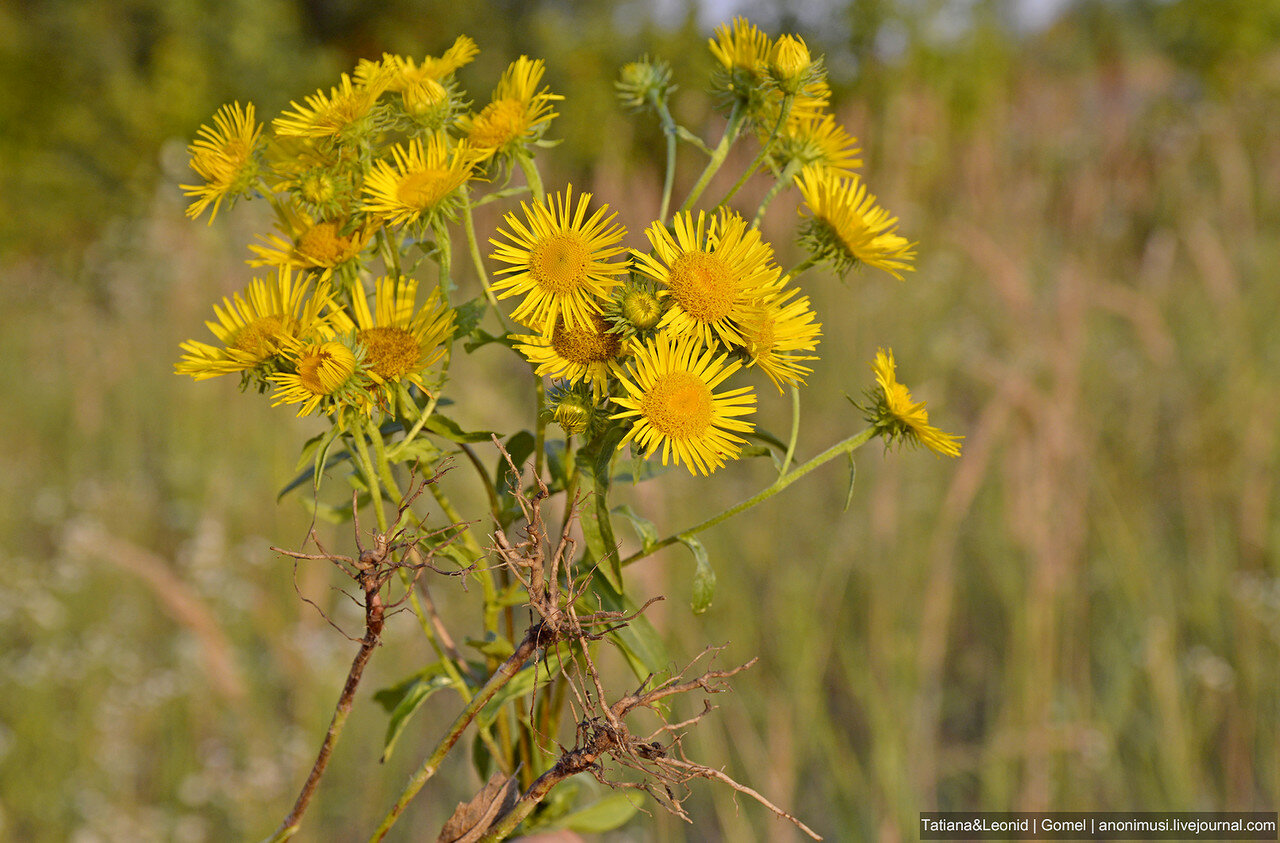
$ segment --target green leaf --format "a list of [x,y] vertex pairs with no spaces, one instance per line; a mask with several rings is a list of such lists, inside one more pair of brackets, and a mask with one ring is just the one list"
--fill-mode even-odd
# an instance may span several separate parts
[[415,685],[445,673],[443,663],[436,661],[428,665],[397,683],[374,693],[373,699],[389,713],[397,707]]
[[847,456],[849,467],[849,476],[845,502],[842,511],[847,511],[851,503],[853,494],[856,476],[856,463],[852,452],[848,452]]
[[[304,445],[299,464],[300,473],[277,494],[277,503],[289,492],[311,479],[313,484],[313,492],[318,493],[321,479],[324,472],[342,462],[351,458],[350,453],[345,450],[329,459],[328,454],[341,431],[335,426],[328,431],[310,440]],[[300,468],[308,462],[312,462],[312,467],[308,469]],[[308,455],[314,453],[314,459],[308,459]]]
[[485,297],[481,295],[455,307],[454,327],[451,339],[457,340],[473,332],[477,327],[488,309],[488,303]]
[[478,327],[472,331],[473,338],[464,343],[464,348],[467,353],[471,353],[485,345],[497,343],[513,349],[517,341],[508,333],[493,335]]
[[620,792],[610,794],[584,808],[566,815],[558,820],[554,826],[582,833],[603,833],[620,827],[631,819],[638,809],[640,798],[639,794]]
[[608,503],[611,462],[624,433],[621,427],[611,427],[578,452],[577,463],[580,471],[591,478],[593,493],[580,514],[580,523],[592,562],[599,563],[598,569],[620,595],[623,591],[621,563],[617,550],[618,543],[613,530]]
[[505,637],[491,631],[486,633],[484,639],[469,638],[465,639],[465,643],[485,655],[496,659],[505,660],[515,651],[511,642]]
[[487,781],[492,772],[494,760],[488,747],[478,731],[472,742],[472,761],[481,781]]
[[710,564],[707,552],[703,544],[695,536],[679,536],[678,540],[691,550],[694,556],[696,564],[692,593],[692,609],[695,614],[701,614],[709,608],[713,599],[716,581],[716,576]]
[[653,523],[636,513],[630,505],[624,504],[613,508],[612,512],[625,518],[632,524],[642,544],[642,549],[648,551],[658,540],[657,529]]
[[429,678],[417,681],[406,692],[401,700],[392,711],[388,724],[381,761],[386,761],[411,717],[415,714],[428,697],[440,690],[454,685],[454,680],[446,675],[436,675]]
[[510,700],[521,697],[531,692],[537,687],[546,683],[559,674],[563,666],[561,655],[554,651],[545,651],[545,656],[539,661],[520,670],[484,705],[475,718],[478,728],[486,728],[494,722],[502,707]]
[[[518,469],[522,469],[524,464],[533,453],[535,447],[536,439],[533,433],[527,430],[521,430],[507,439],[504,445],[514,464]],[[505,458],[499,456],[493,477],[496,487],[505,493],[509,493],[510,468]]]
[[[644,615],[639,615],[611,634],[610,639],[619,646],[637,678],[644,679],[651,674],[664,674],[672,662],[664,641],[652,624]],[[636,603],[618,593],[605,579],[597,578],[592,581],[591,592],[598,600],[598,609],[605,611],[623,612],[630,615],[638,609]],[[583,606],[583,611],[595,611],[597,606]]]
[[469,432],[463,431],[459,425],[451,419],[437,412],[430,417],[424,427],[430,432],[455,442],[464,443],[486,442],[491,440],[493,434],[488,431],[475,431]]

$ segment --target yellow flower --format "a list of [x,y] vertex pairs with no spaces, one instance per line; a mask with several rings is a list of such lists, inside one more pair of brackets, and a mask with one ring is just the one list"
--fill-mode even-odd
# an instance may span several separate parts
[[914,445],[922,445],[940,455],[958,457],[961,451],[960,440],[965,437],[945,433],[929,424],[924,402],[914,403],[908,389],[896,380],[896,367],[892,350],[879,349],[872,366],[879,389],[870,393],[873,404],[867,408],[868,421],[877,427],[877,432],[888,440],[902,439]]
[[876,204],[876,199],[856,175],[844,179],[824,168],[809,166],[802,170],[797,182],[811,217],[805,227],[802,240],[817,260],[831,259],[841,274],[859,263],[879,268],[902,280],[902,271],[913,271],[914,245],[896,232],[898,219]]
[[486,157],[513,152],[521,145],[536,140],[555,116],[551,103],[564,98],[550,92],[548,87],[538,91],[538,86],[545,71],[544,61],[521,56],[507,68],[495,89],[491,101],[481,112],[459,119],[459,127],[473,148]]
[[425,81],[439,82],[473,60],[479,51],[473,39],[461,34],[441,57],[426,56],[420,64],[410,58],[384,53],[381,63],[365,59],[359,62],[355,72],[357,82],[366,83],[372,79],[379,79],[381,73],[386,73],[385,91],[404,92]]
[[417,279],[401,276],[398,282],[386,276],[376,282],[374,310],[370,310],[367,295],[359,288],[353,295],[353,311],[355,316],[356,340],[363,347],[368,376],[377,384],[384,399],[390,403],[399,384],[410,384],[426,390],[422,374],[445,355],[444,343],[453,328],[454,313],[441,299],[439,288],[434,288],[421,308],[415,311],[417,299]]
[[772,50],[768,36],[742,16],[734,17],[732,25],[723,24],[715,29],[715,37],[709,40],[710,50],[726,71],[745,71],[758,77]]
[[305,106],[291,101],[292,109],[273,120],[273,129],[279,137],[336,138],[354,134],[360,135],[368,128],[367,123],[378,98],[385,89],[387,74],[381,74],[354,85],[350,75],[343,73],[339,86],[333,87],[328,95],[321,90],[305,98]]
[[340,340],[308,343],[289,341],[281,351],[293,370],[269,375],[267,379],[277,386],[272,398],[272,407],[287,404],[299,404],[298,416],[309,415],[322,405],[329,414],[348,406],[367,411],[370,407],[364,387],[363,374],[364,364],[359,350]]
[[379,217],[390,225],[401,225],[415,222],[437,211],[446,212],[450,209],[457,190],[472,175],[475,159],[464,142],[449,150],[449,138],[445,132],[437,132],[429,137],[425,147],[420,139],[410,140],[407,147],[398,144],[391,148],[395,164],[384,160],[376,163],[365,180],[364,191],[367,197],[361,209]]
[[348,224],[338,219],[316,220],[304,211],[291,205],[283,205],[278,208],[279,219],[277,225],[283,235],[257,235],[266,245],[250,244],[249,249],[258,257],[247,261],[252,266],[280,266],[301,269],[332,269],[358,256],[368,244],[374,233],[374,228],[369,226],[356,228],[344,234]]
[[772,249],[760,239],[759,232],[734,213],[725,211],[712,218],[700,211],[695,218],[691,211],[677,214],[674,220],[674,234],[659,222],[652,223],[646,232],[653,249],[652,256],[633,250],[637,270],[662,285],[658,293],[669,305],[658,328],[693,336],[706,345],[721,343],[727,346],[744,345],[740,327],[748,317],[751,305],[777,283],[780,271],[773,263]]
[[622,226],[613,224],[616,214],[605,215],[609,206],[603,205],[588,218],[586,213],[592,194],[581,193],[574,209],[571,184],[562,194],[550,194],[545,201],[532,206],[522,203],[524,222],[514,213],[506,214],[505,222],[510,231],[499,229],[498,233],[512,242],[490,241],[496,248],[490,257],[509,265],[498,272],[514,274],[493,284],[493,290],[502,292],[499,299],[524,294],[523,299],[512,314],[514,318],[546,334],[551,332],[560,317],[568,327],[584,330],[592,327],[591,315],[602,311],[602,301],[619,282],[614,277],[628,272],[628,262],[610,263],[610,259],[626,251],[619,244],[626,232]]
[[674,337],[663,334],[635,348],[635,362],[620,379],[627,395],[613,399],[623,410],[610,416],[615,419],[633,419],[631,428],[619,444],[620,449],[633,440],[648,458],[661,448],[663,465],[671,458],[694,473],[710,474],[730,459],[736,459],[744,440],[735,433],[751,432],[753,423],[738,418],[755,412],[755,396],[751,386],[715,393],[714,389],[742,365],[701,345],[694,336]]
[[855,169],[862,166],[863,162],[858,156],[861,151],[857,144],[857,140],[845,131],[830,114],[816,114],[797,117],[793,111],[770,153],[770,158],[784,168],[788,164],[803,166],[814,165],[824,167],[837,175],[852,175]]
[[515,347],[534,365],[536,376],[565,379],[570,383],[586,382],[590,384],[593,396],[597,399],[607,391],[608,379],[623,351],[622,339],[616,334],[610,333],[608,323],[599,314],[590,314],[588,328],[568,327],[562,318],[556,320],[554,328],[550,335],[518,335],[511,337],[516,343]]
[[743,324],[744,351],[752,363],[764,372],[782,393],[783,384],[792,386],[803,384],[811,369],[801,362],[818,359],[815,355],[801,353],[815,350],[821,333],[821,325],[816,321],[807,296],[792,300],[799,291],[797,287],[771,294],[758,302],[751,315]]
[[255,111],[252,103],[242,108],[238,103],[222,106],[214,116],[214,126],[202,125],[196,141],[188,147],[191,168],[205,181],[199,185],[180,185],[186,196],[195,198],[185,213],[194,220],[212,203],[213,208],[210,218],[211,224],[224,197],[233,200],[252,189],[259,173],[255,156],[263,127],[254,120]]
[[811,81],[816,71],[816,66],[803,39],[798,36],[784,35],[771,48],[769,58],[769,72],[772,79],[782,90],[792,93],[799,91],[807,82]]
[[302,275],[295,277],[289,267],[281,266],[275,285],[259,278],[251,281],[243,296],[238,292],[230,299],[224,298],[221,306],[214,305],[216,320],[205,323],[223,346],[219,347],[193,340],[182,342],[181,347],[185,353],[175,369],[178,374],[187,374],[199,380],[237,372],[255,372],[262,375],[275,364],[283,346],[290,341],[317,337],[328,339],[333,335],[328,317],[321,317],[321,311],[332,304],[328,282],[320,281],[313,296],[307,299],[310,278]]

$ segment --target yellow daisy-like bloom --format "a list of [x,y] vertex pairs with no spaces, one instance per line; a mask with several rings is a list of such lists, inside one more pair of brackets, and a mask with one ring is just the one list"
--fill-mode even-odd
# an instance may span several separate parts
[[542,59],[534,60],[522,55],[506,69],[494,91],[491,102],[478,113],[460,118],[459,127],[473,148],[486,157],[512,152],[523,144],[537,139],[557,114],[552,109],[552,103],[564,97],[550,93],[549,88],[537,89],[546,69]]
[[341,220],[316,220],[300,209],[287,205],[280,208],[278,226],[282,235],[257,235],[266,245],[251,244],[249,248],[257,257],[247,261],[252,266],[282,266],[300,269],[332,269],[358,256],[368,244],[375,232],[372,226],[359,227],[345,234],[346,224]]
[[751,386],[715,393],[714,389],[742,365],[703,345],[693,336],[674,338],[664,333],[635,349],[635,362],[620,379],[627,395],[613,399],[623,410],[610,416],[615,419],[633,419],[632,427],[619,444],[620,449],[633,440],[648,458],[661,448],[664,466],[670,457],[694,473],[710,474],[738,455],[744,440],[735,433],[750,432],[755,425],[738,417],[754,413],[756,400]]
[[444,343],[453,328],[454,312],[443,302],[438,287],[432,290],[423,306],[416,310],[418,281],[402,275],[398,281],[386,276],[376,282],[374,310],[370,310],[367,297],[361,289],[354,294],[353,301],[357,342],[364,348],[367,372],[389,402],[398,384],[411,384],[425,390],[423,372],[438,362],[445,354]]
[[474,39],[461,34],[441,57],[426,56],[420,64],[411,58],[384,53],[381,63],[364,59],[358,63],[355,74],[357,82],[366,83],[372,79],[379,79],[382,73],[386,74],[385,90],[393,92],[403,92],[425,81],[438,82],[472,61],[479,51]]
[[713,219],[700,211],[695,218],[692,212],[678,213],[674,220],[674,234],[658,221],[645,231],[653,248],[652,256],[633,250],[637,270],[662,285],[658,293],[669,305],[658,328],[694,337],[709,347],[718,342],[727,346],[744,345],[741,326],[750,315],[750,307],[778,282],[780,271],[774,263],[772,250],[740,216],[726,210]]
[[331,413],[347,405],[365,410],[370,407],[362,380],[363,361],[358,351],[339,339],[321,342],[307,343],[288,342],[283,350],[283,355],[291,364],[293,371],[269,375],[267,379],[277,386],[272,398],[272,407],[287,404],[299,404],[298,417],[309,415],[322,405]]
[[311,279],[304,275],[295,276],[289,267],[281,267],[275,285],[259,278],[251,281],[243,296],[238,293],[213,308],[218,321],[207,321],[206,325],[223,345],[219,347],[193,340],[181,343],[184,354],[174,370],[179,374],[186,374],[198,380],[239,372],[264,371],[274,362],[288,342],[312,337],[331,338],[332,330],[328,317],[322,317],[321,312],[332,304],[328,283],[321,280],[311,298],[306,298]]
[[425,148],[420,139],[415,138],[405,146],[398,144],[391,148],[395,164],[384,160],[377,162],[367,176],[364,186],[366,197],[362,210],[375,215],[392,226],[413,223],[437,211],[448,211],[458,188],[469,179],[475,167],[475,159],[465,141],[450,149],[450,139],[445,132],[436,132],[428,138]]
[[273,120],[273,129],[279,137],[335,138],[350,132],[359,132],[370,115],[378,98],[385,89],[387,74],[378,74],[360,84],[354,84],[350,76],[343,73],[338,87],[333,87],[328,95],[321,90],[305,98],[305,106],[291,101],[292,109]]
[[824,167],[838,175],[851,175],[864,163],[858,156],[861,151],[857,144],[857,139],[847,133],[831,114],[813,115],[795,118],[793,114],[777,140],[775,147],[770,151],[770,157],[781,166],[794,162],[802,167],[812,165]]
[[841,273],[855,265],[862,264],[879,268],[903,281],[902,271],[913,271],[914,245],[896,232],[898,220],[876,204],[876,199],[856,175],[844,179],[824,168],[810,166],[803,169],[796,180],[811,217],[803,234],[803,241],[818,259],[831,259]]
[[744,350],[752,364],[764,372],[782,393],[784,384],[791,386],[801,385],[812,370],[802,362],[817,359],[815,355],[802,353],[815,350],[821,333],[821,325],[816,321],[807,296],[794,299],[800,289],[792,288],[772,294],[758,302],[751,316],[743,323]]
[[879,349],[872,366],[879,389],[870,394],[874,404],[868,408],[868,419],[887,440],[902,439],[916,445],[922,445],[940,455],[958,457],[961,451],[960,440],[965,437],[945,433],[929,424],[924,402],[914,403],[907,387],[897,381],[892,350]]
[[739,16],[734,18],[732,25],[723,24],[716,28],[713,38],[709,39],[709,49],[726,71],[746,71],[752,74],[759,75],[771,52],[770,40],[767,35],[752,24],[745,17]]
[[186,210],[187,217],[195,219],[212,204],[211,224],[224,198],[234,198],[251,190],[259,174],[255,156],[263,126],[255,122],[255,108],[250,102],[245,108],[236,103],[222,106],[215,114],[213,127],[202,125],[197,134],[197,139],[188,148],[191,168],[205,181],[201,185],[180,185],[186,196],[196,198]]
[[599,314],[589,314],[589,328],[567,327],[563,319],[558,319],[550,335],[518,335],[511,338],[517,342],[515,346],[535,367],[535,375],[563,379],[571,383],[588,382],[597,401],[607,390],[608,380],[624,350],[621,337],[609,331],[610,325]]
[[593,194],[581,193],[574,209],[571,184],[562,194],[549,194],[544,202],[530,206],[523,202],[524,221],[514,213],[507,214],[504,221],[510,232],[499,228],[498,233],[512,242],[490,241],[496,248],[490,257],[509,265],[498,272],[513,274],[492,284],[500,299],[524,294],[512,317],[548,335],[561,318],[568,327],[584,331],[593,328],[592,314],[602,312],[602,301],[619,282],[614,277],[628,272],[629,262],[609,263],[610,259],[626,251],[620,244],[626,229],[612,223],[617,214],[606,215],[609,205],[603,205],[587,218],[587,208]]

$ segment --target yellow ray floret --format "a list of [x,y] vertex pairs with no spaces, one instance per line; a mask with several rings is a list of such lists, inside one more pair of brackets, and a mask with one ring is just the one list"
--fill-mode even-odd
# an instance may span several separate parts
[[617,334],[609,332],[610,326],[600,314],[590,314],[588,328],[567,327],[563,319],[558,319],[550,335],[516,335],[511,338],[517,342],[515,346],[535,367],[535,375],[563,379],[571,383],[588,382],[591,386],[593,396],[598,400],[607,390],[608,380],[623,352],[622,338]]
[[564,98],[550,92],[549,88],[537,89],[546,69],[543,61],[522,56],[507,68],[494,91],[491,102],[478,113],[462,117],[458,126],[473,148],[486,157],[512,152],[522,144],[538,139],[549,123],[556,116],[551,103]]
[[263,126],[255,122],[254,106],[250,103],[245,108],[236,103],[223,107],[214,115],[214,126],[202,125],[196,139],[188,148],[191,168],[204,180],[202,185],[180,185],[186,196],[196,198],[185,212],[193,220],[212,204],[211,224],[224,198],[232,199],[251,190],[258,176],[256,156]]
[[784,385],[800,386],[811,370],[804,362],[817,359],[816,355],[804,353],[815,351],[821,332],[821,325],[816,321],[807,296],[795,298],[799,291],[798,287],[773,293],[757,302],[750,318],[743,324],[744,350],[752,365],[764,372],[781,393]]
[[366,197],[361,209],[394,226],[414,223],[437,211],[446,211],[451,208],[457,189],[467,181],[474,169],[475,157],[464,141],[450,149],[450,140],[445,132],[437,132],[430,136],[425,145],[417,137],[405,145],[396,144],[392,149],[394,163],[383,160],[376,163],[365,181],[364,190]]
[[354,84],[350,75],[343,73],[338,87],[333,87],[327,95],[321,90],[306,97],[304,106],[291,101],[292,111],[287,111],[273,121],[273,129],[279,137],[329,138],[341,136],[349,130],[357,129],[372,112],[378,98],[385,89],[387,78],[386,73]]
[[385,276],[376,282],[374,309],[370,309],[367,297],[361,288],[352,295],[357,342],[364,348],[367,372],[383,399],[390,401],[399,384],[411,384],[425,390],[423,373],[442,359],[445,353],[444,343],[453,328],[454,312],[443,302],[438,288],[433,288],[422,307],[417,309],[417,279],[402,276],[397,280]]
[[330,270],[358,256],[368,244],[375,232],[372,226],[351,227],[342,219],[316,219],[302,209],[290,204],[282,204],[277,207],[278,215],[277,227],[281,234],[257,235],[264,245],[250,244],[249,249],[257,256],[246,261],[252,266],[282,266],[305,270]]
[[779,282],[780,271],[774,263],[772,248],[760,239],[759,231],[750,227],[735,213],[724,211],[712,218],[700,211],[695,218],[692,212],[676,214],[673,232],[657,221],[645,231],[652,246],[652,255],[633,250],[637,270],[661,284],[659,294],[669,306],[659,325],[660,329],[693,336],[706,345],[743,346],[742,324],[750,315],[750,307]]
[[892,350],[879,349],[872,366],[879,388],[871,394],[875,404],[869,408],[869,419],[887,440],[902,439],[916,445],[922,445],[941,455],[957,457],[961,454],[960,440],[965,437],[945,433],[929,424],[924,402],[915,403],[908,389],[896,379],[896,367]]
[[803,236],[805,244],[818,259],[831,259],[841,273],[859,264],[880,268],[902,281],[902,272],[914,270],[915,245],[897,233],[897,219],[880,207],[856,174],[843,179],[827,168],[810,166],[803,169],[796,179],[806,205],[801,214],[807,209],[810,218]]
[[323,311],[332,306],[328,281],[320,281],[313,296],[307,296],[311,278],[300,274],[296,276],[289,267],[280,267],[275,284],[259,278],[251,281],[245,291],[223,299],[222,305],[214,305],[216,320],[205,323],[222,346],[191,340],[181,343],[184,355],[175,368],[177,374],[187,374],[198,380],[239,372],[262,371],[270,367],[289,341],[317,337],[327,339],[333,336],[330,316]]
[[619,445],[619,449],[632,441],[650,457],[661,447],[664,466],[670,457],[677,464],[683,464],[693,473],[710,474],[731,459],[736,459],[745,440],[735,434],[750,432],[754,424],[741,418],[754,412],[756,400],[751,386],[714,393],[714,389],[741,366],[690,336],[676,338],[663,334],[634,349],[634,361],[620,379],[626,395],[613,400],[623,411],[613,414],[614,419],[632,419],[632,426]]
[[592,327],[591,315],[600,312],[612,289],[620,282],[615,277],[628,272],[628,261],[610,262],[626,250],[619,244],[627,231],[613,222],[617,214],[606,214],[609,206],[603,205],[588,217],[586,212],[593,194],[581,193],[574,207],[571,184],[562,194],[550,194],[545,201],[531,206],[522,202],[523,218],[512,212],[505,216],[506,229],[496,232],[510,242],[490,239],[495,248],[491,258],[509,265],[498,272],[511,274],[493,285],[500,298],[521,295],[525,296],[512,314],[515,319],[547,335],[561,317],[568,327],[586,331]]
[[287,404],[299,405],[297,416],[309,415],[321,407],[329,414],[346,407],[353,407],[366,412],[372,407],[365,389],[364,366],[361,349],[341,339],[309,343],[287,342],[283,350],[283,355],[289,364],[290,371],[269,375],[267,380],[277,385],[272,398],[272,407]]

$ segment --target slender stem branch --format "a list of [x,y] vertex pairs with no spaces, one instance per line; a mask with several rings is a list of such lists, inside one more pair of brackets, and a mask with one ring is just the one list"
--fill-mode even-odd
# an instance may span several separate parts
[[403,451],[419,434],[435,410],[439,398],[440,390],[436,390],[429,398],[427,405],[419,411],[418,418],[410,429],[406,431],[405,437],[389,449],[387,453],[389,459],[396,461]]
[[546,391],[543,378],[534,374],[536,396],[535,423],[534,473],[539,482],[543,475],[546,429],[547,423],[545,418],[546,400]]
[[650,89],[649,96],[652,104],[660,120],[665,139],[666,149],[666,157],[664,183],[660,212],[657,219],[665,221],[669,209],[675,174],[677,147],[677,126],[670,112],[666,102],[658,96],[656,91]]
[[811,255],[803,259],[787,271],[782,278],[780,283],[785,284],[801,273],[817,264],[819,259]]
[[[385,532],[388,525],[383,507],[379,480],[364,439],[365,431],[357,428],[351,432],[350,438],[354,442],[357,461],[362,470],[366,484],[369,488],[371,506],[373,507],[379,530]],[[433,489],[437,484],[432,484]]]
[[779,477],[775,482],[760,492],[732,507],[684,531],[667,536],[647,548],[639,550],[622,560],[620,565],[625,567],[687,537],[692,536],[713,526],[772,497],[808,473],[836,457],[854,451],[876,435],[875,427],[869,427],[863,431],[832,446],[825,451],[799,466],[789,473]]
[[515,157],[525,177],[533,198],[537,202],[542,202],[545,197],[545,192],[539,171],[536,164],[531,156],[525,153],[520,153]]
[[790,435],[787,448],[782,466],[779,472],[780,477],[785,476],[794,457],[798,436],[800,417],[800,400],[798,387],[793,385],[791,389],[792,421]]
[[497,316],[504,330],[509,331],[512,327],[510,323],[500,309],[495,295],[492,290],[480,250],[478,239],[476,235],[469,189],[465,184],[461,189],[463,204],[462,222],[470,256],[476,272],[484,290],[486,298]]
[[482,708],[505,685],[515,676],[537,649],[537,642],[541,629],[541,624],[536,624],[526,633],[525,638],[509,658],[499,666],[486,683],[457,716],[433,751],[413,775],[398,799],[371,838],[370,843],[381,841],[413,798],[437,771],[441,763]]
[[680,207],[680,211],[688,210],[697,200],[708,185],[711,179],[723,164],[730,148],[739,135],[745,118],[745,114],[739,103],[735,103],[724,132],[701,175]]
[[752,228],[758,227],[768,207],[784,189],[790,186],[799,167],[799,161],[793,160],[786,165],[766,195],[762,200],[751,223]]
[[757,155],[717,206],[726,205],[738,191],[756,171],[765,160],[789,114],[794,100],[794,95],[785,93],[780,108],[778,118],[770,134]]

